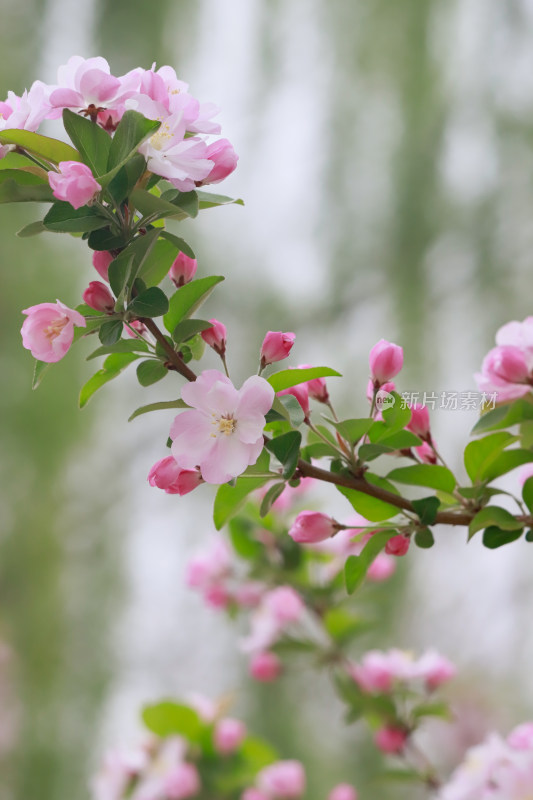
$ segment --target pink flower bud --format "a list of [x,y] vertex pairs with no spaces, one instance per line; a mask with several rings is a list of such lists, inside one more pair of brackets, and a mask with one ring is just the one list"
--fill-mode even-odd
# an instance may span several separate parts
[[367,571],[367,577],[370,581],[377,582],[382,582],[388,579],[396,571],[396,564],[395,559],[383,553],[379,553],[378,555],[371,564]]
[[234,595],[234,600],[238,606],[245,608],[253,608],[259,605],[265,590],[265,586],[261,583],[254,581],[249,581],[236,588]]
[[51,171],[47,174],[49,183],[53,191],[53,195],[59,200],[68,202],[76,209],[91,202],[102,188],[94,178],[90,168],[84,164],[74,161],[59,162],[59,173]]
[[343,783],[338,785],[332,789],[328,796],[328,800],[358,800],[358,793],[352,785],[345,783]]
[[306,418],[308,418],[310,413],[309,398],[309,391],[306,383],[302,383],[276,393],[280,396],[291,394],[297,399],[304,413]]
[[265,337],[261,349],[261,367],[263,367],[287,358],[291,350],[295,340],[295,334],[290,332],[284,333],[280,331],[278,332],[268,331]]
[[385,547],[385,553],[396,556],[404,556],[408,551],[410,543],[410,539],[402,534],[399,534],[389,539]]
[[263,598],[263,605],[273,616],[278,623],[284,624],[299,621],[305,608],[304,604],[299,594],[291,586],[281,586],[266,593]]
[[422,445],[415,447],[415,451],[422,462],[429,464],[437,464],[437,457],[433,447],[426,442],[425,441]]
[[268,796],[259,790],[254,787],[249,787],[251,788],[246,789],[241,796],[241,800],[271,800]]
[[131,338],[135,338],[135,334],[131,330],[132,328],[136,331],[143,336],[147,333],[147,329],[145,325],[139,320],[130,320],[127,326],[124,326],[124,330],[125,334]]
[[210,319],[209,321],[212,325],[212,327],[201,332],[201,336],[206,343],[216,351],[219,355],[224,356],[226,349],[226,328],[224,324],[215,319]]
[[415,671],[416,676],[422,678],[425,682],[427,688],[432,691],[451,679],[457,674],[457,668],[447,659],[434,650],[430,650],[421,656],[416,664]]
[[[394,382],[390,381],[383,384],[381,384],[379,394],[382,395],[384,393],[388,394],[396,390],[396,386]],[[367,385],[367,399],[371,404],[374,396],[374,381],[370,378]]]
[[302,764],[295,760],[286,760],[276,762],[262,769],[257,776],[257,782],[259,789],[263,791],[274,800],[293,800],[301,797],[305,790],[306,781],[305,774]]
[[204,601],[211,607],[217,609],[224,609],[228,607],[232,599],[231,595],[226,586],[222,583],[213,583],[205,588],[204,593]]
[[109,266],[114,259],[112,254],[108,251],[93,251],[92,261],[93,265],[99,274],[105,281],[109,282],[108,273]]
[[513,729],[507,737],[507,742],[512,749],[521,750],[533,750],[533,722],[525,722]]
[[251,659],[249,667],[251,676],[256,680],[260,682],[273,682],[278,678],[282,670],[282,665],[280,659],[275,653],[268,651],[262,651],[254,655]]
[[72,343],[74,335],[74,326],[86,327],[86,319],[78,312],[69,308],[59,301],[55,303],[42,303],[23,310],[27,317],[22,326],[21,331],[24,347],[30,350],[33,356],[38,360],[49,363],[57,362],[66,354]]
[[185,470],[180,468],[172,456],[162,459],[152,466],[148,475],[148,480],[150,485],[164,490],[167,494],[177,494],[182,496],[190,492],[204,482],[198,470]]
[[225,718],[216,723],[214,734],[214,744],[217,752],[224,755],[232,753],[236,751],[246,736],[246,727],[241,721],[230,718]]
[[429,411],[427,406],[416,403],[412,403],[409,407],[411,410],[411,419],[406,428],[424,440],[430,438],[430,424]]
[[494,380],[497,386],[498,382],[515,384],[519,384],[527,382],[529,375],[529,369],[523,352],[515,346],[507,345],[503,345],[495,348],[488,353],[483,362],[482,369],[482,373],[486,374],[488,378]]
[[176,766],[165,776],[164,783],[164,794],[170,800],[184,800],[195,796],[200,792],[201,786],[199,775],[196,767],[192,764],[186,762],[182,762]]
[[192,281],[197,269],[197,260],[189,257],[184,253],[180,252],[174,261],[170,269],[168,274],[175,285],[178,288]]
[[403,348],[397,345],[382,339],[370,350],[369,360],[371,375],[375,385],[380,386],[391,379],[399,373],[403,365]]
[[339,531],[339,524],[332,518],[322,513],[305,510],[299,513],[288,532],[292,539],[296,542],[306,544],[312,544],[326,540]]
[[88,288],[83,293],[83,301],[92,308],[99,311],[103,311],[107,313],[111,313],[114,311],[115,299],[106,285],[99,281],[91,281]]
[[[329,394],[327,388],[326,382],[324,378],[317,378],[306,382],[306,387],[307,387],[309,396],[319,402],[326,403],[329,401]],[[304,364],[297,367],[300,369],[312,368],[312,365]]]
[[390,754],[395,754],[401,752],[403,749],[407,740],[408,736],[405,730],[391,725],[382,728],[376,733],[374,741],[376,745],[383,753]]
[[235,170],[238,161],[238,157],[231,144],[227,139],[220,139],[207,147],[205,157],[214,163],[212,170],[198,185],[206,185],[220,182]]

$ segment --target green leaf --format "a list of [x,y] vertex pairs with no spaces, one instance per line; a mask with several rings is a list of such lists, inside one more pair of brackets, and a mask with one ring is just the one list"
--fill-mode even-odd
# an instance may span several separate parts
[[164,701],[154,705],[145,707],[142,712],[142,718],[145,725],[151,732],[162,738],[174,735],[180,735],[190,741],[195,741],[199,738],[203,724],[197,712],[187,706],[170,701]]
[[143,361],[138,366],[136,372],[138,381],[142,386],[146,387],[159,381],[165,377],[169,372],[161,362],[152,359]]
[[88,356],[87,356],[86,360],[91,360],[102,355],[105,355],[113,353],[130,353],[137,352],[141,353],[148,352],[149,349],[147,343],[139,339],[121,339],[113,344],[99,347]]
[[65,107],[63,111],[63,122],[66,132],[78,151],[84,163],[91,169],[93,176],[97,179],[106,172],[108,154],[111,146],[111,137],[97,124],[82,115],[73,112]]
[[400,509],[384,501],[362,492],[345,487],[337,486],[337,490],[346,497],[354,509],[368,520],[372,522],[384,521],[400,513]]
[[231,541],[234,551],[241,557],[247,560],[257,561],[264,553],[264,545],[254,538],[255,527],[249,519],[241,517],[235,517],[229,521],[229,528]]
[[176,189],[171,189],[163,193],[162,198],[178,208],[187,216],[194,219],[198,215],[199,205],[198,196],[196,191],[182,192]]
[[143,267],[154,247],[160,232],[156,229],[148,231],[144,236],[137,236],[110,264],[108,273],[110,285],[117,297],[119,297],[133,286],[135,279],[141,275]]
[[525,540],[529,543],[533,542],[533,529],[531,529],[527,531],[525,536]]
[[39,234],[46,231],[45,227],[42,220],[38,220],[38,221],[28,224],[18,231],[16,235],[20,238],[28,238]]
[[215,497],[214,508],[214,523],[217,530],[220,530],[229,519],[237,513],[244,503],[249,494],[256,489],[262,486],[276,476],[263,476],[255,478],[240,476],[236,481],[234,486],[227,484],[220,486]]
[[379,439],[379,444],[387,447],[393,450],[399,450],[408,449],[412,447],[417,447],[422,444],[422,440],[410,431],[406,430],[402,430],[392,433],[387,433]]
[[99,251],[109,250],[109,251],[125,247],[127,243],[123,234],[117,234],[115,230],[111,230],[111,227],[108,227],[92,231],[89,235],[87,242],[89,247],[94,250]]
[[411,411],[407,406],[402,407],[403,402],[401,397],[395,391],[390,393],[396,402],[389,407],[382,410],[383,421],[375,421],[369,431],[369,438],[372,443],[381,442],[382,439],[404,429],[411,419]]
[[351,595],[362,583],[371,564],[379,553],[383,550],[389,539],[397,533],[389,530],[375,532],[365,545],[360,555],[357,556],[353,555],[349,556],[345,564],[344,573],[347,593]]
[[188,340],[198,333],[199,333],[212,327],[212,323],[206,320],[192,319],[181,320],[173,331],[172,336],[174,342],[178,344]]
[[144,189],[134,189],[130,195],[130,200],[138,211],[145,217],[157,218],[158,219],[170,218],[184,219],[191,215],[181,208],[165,199],[159,197]]
[[[122,335],[123,328],[123,324],[121,320],[110,320],[112,321],[102,323],[99,329],[99,339],[103,346],[107,346],[114,345],[118,342]],[[113,352],[120,352],[116,350]]]
[[80,233],[95,230],[109,225],[109,220],[101,216],[95,207],[83,206],[78,209],[74,209],[69,203],[61,201],[56,201],[52,206],[44,218],[43,223],[44,227],[49,231],[60,232]]
[[495,526],[491,526],[485,529],[482,540],[484,546],[490,549],[496,549],[507,544],[511,543],[521,537],[523,530],[522,528],[511,530],[503,530]]
[[267,442],[265,446],[270,452],[274,454],[283,467],[283,477],[289,479],[295,472],[299,456],[302,437],[300,432],[296,431],[290,431]]
[[160,236],[144,260],[142,266],[138,272],[138,277],[142,279],[148,286],[154,286],[159,284],[167,275],[177,255],[178,251],[176,247],[172,242],[163,240],[165,232],[160,230]]
[[235,204],[244,205],[244,201],[241,199],[235,199],[222,195],[214,194],[198,190],[196,191],[199,202],[199,206],[200,210],[230,204]]
[[372,624],[342,607],[334,607],[327,610],[323,618],[324,627],[329,634],[338,644],[345,643],[355,637],[367,632],[372,628]]
[[412,504],[415,511],[423,525],[430,525],[434,524],[440,505],[439,498],[432,496],[421,499],[412,501]]
[[146,169],[146,161],[143,155],[137,153],[120,168],[107,186],[107,191],[116,206],[119,206],[129,195]]
[[107,383],[115,378],[133,361],[137,359],[137,354],[119,353],[115,353],[108,356],[104,364],[103,368],[92,376],[81,389],[79,399],[79,405],[81,409],[86,405],[95,392]]
[[37,360],[35,360],[34,367],[32,383],[32,388],[33,390],[37,389],[41,382],[43,378],[45,373],[48,369],[50,367],[50,363]]
[[419,719],[427,716],[436,717],[448,720],[452,719],[449,706],[444,702],[434,702],[432,703],[422,703],[414,708],[411,712],[415,719]]
[[456,484],[455,476],[445,467],[438,465],[432,465],[418,464],[400,468],[394,470],[387,475],[388,480],[411,485],[417,485],[427,487],[452,493]]
[[283,390],[302,383],[316,378],[336,376],[341,377],[340,373],[328,367],[313,367],[304,369],[288,369],[280,371],[268,377],[268,381],[276,393]]
[[132,413],[127,421],[131,421],[135,418],[143,414],[158,410],[179,409],[190,408],[183,400],[179,399],[178,400],[168,401],[163,401],[154,403],[139,407]]
[[128,311],[139,317],[145,317],[154,318],[167,313],[169,305],[168,299],[164,292],[159,287],[150,287],[141,293],[131,301],[128,307]]
[[[35,167],[35,172],[23,168],[15,169],[8,169],[0,170],[0,183],[10,180],[12,180],[22,185],[40,185],[44,184],[48,185],[47,174],[45,170],[39,170],[39,168]],[[44,180],[40,173],[44,173]]]
[[419,548],[426,549],[433,547],[434,543],[434,537],[430,529],[426,527],[419,529],[415,532],[414,539],[415,543]]
[[498,477],[511,471],[517,467],[527,463],[533,462],[533,452],[529,450],[517,448],[509,450],[503,452],[484,466],[481,472],[481,479],[485,481],[491,481]]
[[276,483],[269,488],[262,500],[259,513],[261,518],[267,515],[275,501],[276,501],[285,489],[285,482]]
[[491,430],[503,429],[508,428],[515,424],[528,420],[533,420],[533,403],[526,397],[518,399],[512,403],[499,406],[483,414],[471,431],[473,435]]
[[176,236],[168,231],[164,231],[161,235],[162,237],[170,242],[177,248],[179,252],[183,252],[187,256],[192,259],[196,259],[195,253],[187,242],[181,238]]
[[170,299],[169,304],[169,311],[165,315],[163,320],[166,330],[172,334],[179,322],[192,316],[192,315],[207,298],[217,284],[224,280],[223,276],[210,276],[198,279],[191,282],[178,289]]
[[8,180],[0,184],[0,203],[21,202],[53,202],[54,198],[51,188],[47,185],[42,184],[38,185],[23,185],[13,180]]
[[241,745],[240,754],[243,759],[248,763],[254,776],[260,770],[277,760],[279,757],[276,751],[269,744],[258,738],[248,736]]
[[330,420],[329,421],[337,430],[343,438],[352,444],[356,444],[364,435],[368,433],[370,427],[374,424],[374,420],[369,418],[364,418],[362,419],[350,419],[337,422]]
[[498,506],[487,506],[478,512],[470,523],[469,528],[469,540],[480,530],[489,527],[496,527],[505,531],[512,531],[524,526],[508,511]]
[[522,491],[522,497],[530,512],[533,512],[533,477],[529,477],[524,483]]
[[491,434],[481,439],[471,442],[465,447],[464,460],[466,471],[473,483],[480,480],[483,472],[496,458],[507,445],[516,440],[510,433],[504,432]]
[[122,165],[135,154],[140,144],[147,138],[155,133],[160,126],[160,121],[147,119],[141,114],[133,110],[127,110],[123,115],[121,120],[115,131],[109,150],[107,165],[108,174]]
[[0,133],[0,143],[5,144],[14,144],[19,146],[35,155],[40,156],[49,161],[55,163],[62,161],[82,161],[80,154],[73,148],[69,145],[56,139],[22,129],[6,129]]

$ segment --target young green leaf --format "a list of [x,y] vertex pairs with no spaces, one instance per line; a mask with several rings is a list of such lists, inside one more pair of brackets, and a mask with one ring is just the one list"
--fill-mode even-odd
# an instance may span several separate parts
[[530,512],[533,512],[533,476],[525,480],[522,491],[522,496],[524,501]]
[[199,202],[199,206],[200,210],[230,204],[235,204],[244,205],[244,201],[241,199],[235,199],[222,195],[214,194],[198,190],[196,191]]
[[[104,346],[108,346],[115,345],[121,339],[123,328],[123,324],[121,320],[111,320],[100,325],[98,334],[101,344]],[[113,352],[121,352],[116,350]]]
[[54,202],[54,197],[51,188],[47,185],[42,184],[38,185],[23,185],[13,180],[8,180],[0,184],[0,203],[23,202]]
[[416,531],[414,538],[415,543],[419,548],[426,549],[433,547],[434,543],[434,537],[432,532],[427,526]]
[[43,378],[46,371],[47,371],[51,364],[47,362],[43,362],[35,359],[34,367],[32,383],[32,389],[37,389],[41,382]]
[[86,360],[91,360],[102,355],[105,355],[113,353],[131,353],[136,352],[143,353],[148,352],[149,348],[147,343],[140,339],[122,339],[112,344],[99,347],[88,356],[87,356]]
[[473,483],[482,479],[482,473],[496,458],[506,446],[517,439],[507,432],[489,434],[481,439],[471,442],[466,446],[464,454],[464,461],[466,470]]
[[190,408],[183,400],[179,399],[178,400],[168,401],[163,401],[150,404],[138,408],[129,416],[128,421],[131,421],[135,418],[146,413],[159,410],[180,409]]
[[400,510],[394,506],[384,501],[362,492],[347,487],[337,486],[338,491],[346,497],[354,509],[368,520],[372,522],[377,522],[386,520],[397,515]]
[[435,523],[437,513],[440,506],[440,502],[438,498],[434,496],[430,496],[422,499],[412,501],[412,504],[415,511],[423,525],[431,525]]
[[45,216],[43,222],[44,227],[49,231],[58,232],[82,233],[95,230],[109,225],[109,220],[99,214],[98,210],[92,206],[83,206],[78,209],[74,209],[70,203],[61,201],[56,201]]
[[28,224],[18,231],[16,235],[20,238],[28,238],[39,234],[47,230],[44,225],[42,220],[38,220],[38,221]]
[[94,393],[108,382],[117,377],[127,366],[138,358],[137,354],[129,353],[115,353],[108,356],[105,361],[102,369],[92,376],[81,389],[79,399],[79,405],[81,409],[86,405]]
[[415,485],[427,487],[452,493],[456,485],[456,481],[452,473],[445,467],[438,465],[419,464],[400,468],[394,470],[387,475],[388,480],[411,485]]
[[175,735],[181,736],[190,741],[198,741],[203,725],[198,713],[190,707],[170,701],[164,701],[155,705],[145,707],[142,713],[142,718],[145,725],[151,732],[162,738]]
[[388,541],[392,536],[397,535],[395,531],[388,530],[375,532],[365,545],[360,555],[357,556],[353,555],[349,556],[346,562],[344,571],[346,588],[348,594],[353,594],[357,588],[361,585],[371,564],[379,553],[383,550]]
[[[224,484],[220,486],[215,497],[213,514],[215,527],[219,530],[239,511],[249,494],[269,481],[279,476],[274,473],[270,476],[263,474],[253,477],[253,473],[249,467],[244,476],[237,478],[234,485]],[[267,472],[269,468],[269,453],[264,450],[253,469]]]
[[158,361],[152,359],[143,361],[139,364],[136,371],[138,380],[142,386],[146,387],[159,381],[165,377],[168,373],[168,371],[164,365],[159,361]]
[[479,530],[489,527],[496,527],[505,531],[512,531],[524,526],[510,512],[505,509],[498,506],[487,506],[478,512],[470,523],[468,539],[470,540]]
[[528,420],[533,420],[533,403],[526,397],[517,399],[512,404],[505,404],[483,414],[471,431],[473,435],[493,430],[504,429],[508,428],[515,424]]
[[283,477],[288,480],[295,472],[299,456],[302,437],[300,432],[296,431],[290,431],[267,442],[265,446],[270,452],[274,454],[283,467]]
[[172,338],[176,344],[187,341],[197,334],[212,327],[212,325],[209,321],[196,319],[186,319],[179,322],[172,334]]
[[133,110],[127,110],[123,115],[121,120],[115,131],[109,150],[107,165],[108,174],[103,177],[108,178],[109,173],[116,170],[134,155],[140,144],[148,137],[154,134],[160,126],[160,121],[147,119],[141,114]]
[[208,298],[214,287],[224,279],[222,276],[210,276],[192,281],[179,289],[170,297],[169,306],[169,311],[165,315],[163,320],[166,330],[172,334],[179,322],[192,316],[204,301]]
[[288,369],[280,371],[268,377],[268,381],[273,388],[275,393],[291,387],[308,381],[316,378],[336,376],[341,377],[340,373],[328,367],[313,367],[304,369]]
[[369,418],[364,418],[362,419],[350,419],[337,422],[332,420],[328,420],[337,430],[343,438],[352,444],[355,444],[367,433],[375,421]]
[[5,144],[15,144],[35,155],[42,157],[46,160],[55,163],[62,161],[82,161],[80,154],[73,148],[69,145],[59,140],[21,129],[7,129],[0,132],[0,143]]
[[491,526],[486,528],[483,534],[483,545],[490,549],[496,549],[500,547],[513,542],[520,538],[523,532],[522,528],[511,530],[503,530],[495,526]]
[[176,189],[170,189],[162,194],[162,199],[169,202],[183,212],[187,217],[194,218],[198,215],[199,205],[198,196],[196,191],[182,192]]
[[66,107],[63,111],[63,122],[66,132],[78,151],[83,161],[91,170],[96,179],[106,172],[107,159],[112,140],[109,135],[101,127],[82,115],[73,112]]
[[190,258],[195,259],[196,257],[194,252],[187,242],[181,238],[176,236],[168,231],[163,231],[161,235],[163,238],[174,244],[178,251],[182,252]]
[[145,317],[154,318],[167,313],[169,305],[168,299],[164,292],[159,288],[154,286],[149,288],[142,292],[132,300],[128,307],[128,311],[139,317]]
[[143,155],[136,153],[133,157],[126,162],[123,166],[119,168],[116,174],[112,179],[107,186],[107,192],[116,206],[119,206],[129,195],[146,169],[146,161]]
[[262,500],[259,513],[261,517],[265,517],[269,512],[272,506],[285,489],[285,482],[276,483],[269,488]]

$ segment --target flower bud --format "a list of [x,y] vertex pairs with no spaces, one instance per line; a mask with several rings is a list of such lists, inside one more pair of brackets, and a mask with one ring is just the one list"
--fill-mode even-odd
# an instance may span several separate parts
[[244,739],[246,735],[246,728],[243,722],[230,718],[225,718],[217,722],[214,731],[214,744],[217,752],[224,755],[233,753],[237,750]]
[[425,681],[426,686],[428,690],[433,691],[457,675],[457,668],[446,658],[434,650],[430,650],[421,656],[416,665],[416,674]]
[[426,405],[415,403],[409,405],[411,412],[411,418],[406,427],[413,433],[423,439],[430,439],[430,424],[429,411]]
[[[309,396],[319,402],[326,403],[329,401],[329,394],[327,388],[326,382],[324,378],[317,378],[306,382],[306,387],[307,387]],[[312,365],[305,364],[297,366],[300,369],[304,369],[311,368]]]
[[241,800],[271,800],[268,796],[259,790],[254,787],[249,787],[251,788],[246,789],[241,796]]
[[352,785],[345,783],[338,785],[332,789],[328,796],[328,800],[358,800],[358,793]]
[[103,311],[107,313],[111,313],[114,311],[115,299],[106,285],[99,281],[91,281],[88,288],[83,292],[83,301],[92,308],[98,311]]
[[409,548],[410,543],[410,539],[402,534],[399,534],[389,539],[385,547],[385,553],[396,556],[402,556],[406,554]]
[[322,513],[305,510],[299,513],[288,532],[293,541],[303,544],[312,544],[326,540],[338,532],[340,528],[338,523],[332,518]]
[[170,269],[168,274],[174,284],[178,288],[192,281],[195,275],[197,268],[197,260],[189,257],[184,253],[180,252],[174,261]]
[[199,793],[201,788],[200,778],[196,767],[192,764],[183,761],[171,769],[166,775],[164,779],[164,796],[170,800],[184,800],[193,797]]
[[251,659],[249,667],[251,676],[256,680],[260,682],[273,682],[278,678],[282,670],[282,665],[278,656],[274,653],[270,651],[263,651],[255,654]]
[[295,334],[290,332],[284,333],[280,331],[278,332],[268,331],[265,337],[261,349],[261,367],[263,368],[268,365],[287,358],[291,350],[295,340]]
[[114,259],[112,254],[108,251],[93,251],[92,262],[94,267],[102,278],[107,282],[109,282],[108,272],[109,266]]
[[263,600],[263,607],[275,618],[276,622],[284,624],[299,621],[305,608],[304,604],[299,594],[291,586],[280,586],[264,594]]
[[201,474],[198,470],[186,470],[179,467],[172,456],[168,456],[153,465],[148,475],[148,480],[150,485],[164,490],[167,494],[177,494],[182,496],[192,491],[200,485],[203,481]]
[[302,383],[280,391],[276,395],[281,396],[291,394],[297,399],[304,413],[306,418],[308,418],[310,412],[308,387],[306,383]]
[[220,182],[235,170],[238,161],[238,157],[231,143],[226,139],[220,139],[207,147],[205,157],[214,163],[212,170],[198,185],[206,185]]
[[305,774],[302,764],[295,760],[282,760],[274,763],[262,769],[257,776],[257,782],[259,789],[263,791],[273,799],[294,800],[301,797],[305,790],[306,781]]
[[438,459],[434,450],[432,446],[427,443],[429,442],[424,442],[422,445],[415,447],[415,451],[422,462],[429,464],[436,464]]
[[212,327],[201,332],[201,337],[209,346],[213,348],[218,355],[224,356],[226,349],[226,328],[224,324],[215,319],[210,319],[209,321],[212,325]]
[[124,330],[125,334],[131,338],[136,338],[135,333],[131,330],[132,328],[140,334],[144,336],[147,332],[147,329],[144,323],[139,320],[130,320],[126,326],[124,326]]
[[382,339],[371,349],[369,356],[369,361],[372,379],[376,388],[389,381],[401,371],[403,364],[403,348],[397,345]]
[[482,372],[495,381],[514,384],[519,384],[527,382],[529,375],[529,369],[523,352],[515,346],[506,345],[504,346],[499,346],[490,351],[483,361]]
[[408,738],[406,731],[401,728],[390,725],[382,728],[376,733],[374,741],[376,745],[383,753],[390,754],[395,754],[402,751]]
[[54,196],[59,200],[68,202],[75,210],[91,202],[102,188],[94,178],[90,168],[81,162],[71,161],[63,161],[58,164],[59,172],[48,171],[48,180]]
[[382,582],[388,579],[396,571],[396,564],[395,559],[383,553],[379,553],[369,567],[367,571],[367,579],[374,582]]

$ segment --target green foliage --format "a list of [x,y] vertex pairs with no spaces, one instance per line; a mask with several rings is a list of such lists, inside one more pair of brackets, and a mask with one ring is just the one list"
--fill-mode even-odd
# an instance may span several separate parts
[[0,184],[0,203],[23,202],[53,202],[54,199],[51,188],[47,185],[42,184],[38,185],[24,185],[17,181],[12,180],[8,180]]
[[80,114],[75,113],[65,107],[63,111],[63,122],[66,132],[78,151],[83,161],[91,170],[96,180],[106,172],[108,155],[111,144],[111,137],[97,124]]
[[165,378],[168,373],[167,369],[161,361],[152,359],[141,361],[136,371],[138,381],[142,386],[146,387],[155,383]]
[[43,222],[44,227],[49,231],[58,232],[81,233],[92,231],[109,225],[109,220],[101,215],[95,207],[91,206],[83,206],[78,209],[74,209],[70,203],[61,201],[56,201],[45,216]]
[[0,184],[10,180],[14,181],[22,185],[35,185],[48,184],[46,171],[40,169],[36,167],[30,167],[28,168],[22,167],[18,169],[6,169],[0,170]]
[[154,318],[167,313],[169,305],[168,299],[164,292],[159,288],[154,286],[147,289],[135,297],[128,306],[128,311],[139,317],[143,317]]
[[95,392],[107,383],[115,378],[131,363],[140,357],[134,353],[113,353],[107,357],[102,368],[96,373],[85,383],[80,392],[79,399],[79,405],[81,409],[86,405]]
[[389,503],[362,492],[347,487],[337,486],[338,491],[346,497],[354,509],[368,520],[374,522],[387,520],[395,516],[399,513],[399,509]]
[[20,238],[29,238],[39,234],[46,231],[46,227],[44,225],[42,220],[38,220],[25,226],[18,231],[16,235]]
[[502,530],[501,528],[494,526],[490,526],[484,530],[482,542],[484,546],[490,549],[496,549],[507,544],[511,543],[521,537],[524,530],[520,527],[513,530]]
[[212,327],[212,323],[205,320],[193,319],[184,319],[175,328],[172,334],[172,338],[175,343],[179,344],[182,342],[187,341],[197,334]]
[[[121,320],[110,320],[110,321],[102,323],[99,328],[98,334],[101,344],[105,347],[112,346],[118,344],[122,334],[123,328],[123,324]],[[131,351],[120,349],[112,351],[114,352],[133,352]]]
[[529,477],[524,483],[522,491],[522,496],[525,503],[530,512],[533,512],[533,477]]
[[136,150],[143,141],[157,131],[161,123],[155,120],[150,120],[133,110],[126,110],[116,130],[112,140],[108,137],[111,144],[108,150],[108,158],[106,166],[107,172],[102,178],[104,186],[129,160],[136,157]]
[[179,735],[193,742],[199,740],[203,725],[198,713],[188,706],[171,701],[164,701],[157,704],[148,706],[143,709],[142,718],[145,725],[150,731],[160,737]]
[[387,479],[396,482],[427,487],[451,493],[454,489],[456,484],[455,476],[445,467],[438,465],[417,464],[396,469],[391,472],[387,475]]
[[230,204],[235,204],[244,205],[244,201],[241,199],[235,199],[222,195],[215,194],[197,190],[196,194],[198,198],[200,210]]
[[371,564],[379,553],[383,550],[388,541],[392,536],[397,535],[395,531],[386,530],[388,531],[377,531],[373,535],[366,543],[360,555],[350,555],[346,561],[344,570],[346,590],[348,594],[352,595],[362,583]]
[[17,145],[27,151],[50,162],[57,163],[61,161],[82,161],[80,154],[73,148],[69,145],[56,139],[22,129],[7,129],[0,132],[0,143]]
[[303,369],[290,369],[282,370],[268,377],[268,381],[273,388],[275,393],[291,387],[316,378],[333,376],[342,377],[337,371],[327,367],[315,367]]
[[466,471],[473,483],[484,479],[486,472],[505,447],[517,439],[507,432],[504,432],[491,434],[481,439],[471,442],[465,447],[464,460]]
[[169,303],[169,311],[165,315],[163,320],[166,330],[172,334],[178,324],[183,320],[190,318],[200,306],[209,296],[217,284],[224,280],[224,276],[210,276],[195,280],[178,289],[172,296]]
[[106,355],[112,353],[131,353],[136,352],[143,353],[148,352],[149,348],[147,343],[140,339],[120,339],[120,340],[112,344],[99,347],[88,356],[86,360],[91,360],[102,355]]
[[107,186],[107,192],[115,205],[118,206],[125,201],[145,171],[146,167],[146,159],[139,153],[137,153],[118,169],[116,173]]
[[275,473],[253,477],[258,473],[263,473],[269,470],[269,455],[264,449],[258,461],[253,467],[249,467],[243,475],[236,479],[234,485],[226,484],[220,486],[215,497],[213,515],[215,527],[219,530],[240,510],[249,494],[273,478],[280,477]]
[[256,561],[262,557],[264,553],[264,546],[253,537],[254,527],[248,518],[241,516],[235,516],[229,522],[229,529],[232,546],[236,553],[242,558],[247,560]]
[[139,407],[132,413],[127,421],[131,421],[135,418],[146,413],[159,410],[178,409],[190,408],[183,400],[179,399],[178,400],[157,402]]
[[496,527],[504,531],[512,531],[523,527],[511,513],[505,509],[498,506],[487,506],[478,512],[469,525],[469,534],[468,539],[470,540],[478,531],[488,527]]
[[45,373],[51,365],[50,363],[35,360],[34,367],[32,382],[32,389],[36,390],[38,388],[43,378]]
[[431,548],[434,544],[434,537],[432,531],[427,527],[419,529],[415,532],[414,537],[415,544],[420,548],[425,549]]
[[352,444],[355,444],[367,433],[374,423],[374,420],[367,418],[361,419],[350,419],[337,422],[332,420],[328,420],[337,430],[344,439]]
[[291,478],[295,471],[297,466],[302,438],[301,433],[297,431],[290,431],[267,442],[265,446],[270,452],[274,454],[283,467],[283,477],[287,479]]
[[160,232],[156,228],[147,232],[144,236],[140,235],[131,241],[128,245],[110,264],[108,274],[111,287],[116,296],[120,297],[128,293],[137,277],[141,277],[142,269],[155,245]]
[[262,500],[259,513],[261,517],[265,517],[269,512],[272,506],[285,489],[285,482],[278,482],[269,488]]
[[190,258],[195,259],[196,257],[194,252],[188,243],[183,239],[167,231],[163,231],[161,234],[162,237],[167,240],[175,246],[179,252],[182,252]]
[[472,430],[472,434],[484,433],[488,431],[508,428],[515,424],[528,420],[533,420],[533,403],[530,395],[517,399],[512,403],[499,406],[494,409],[483,414],[475,425]]
[[423,525],[431,525],[435,523],[437,514],[440,506],[440,502],[438,498],[434,496],[430,496],[422,499],[412,501],[413,508],[418,516]]

